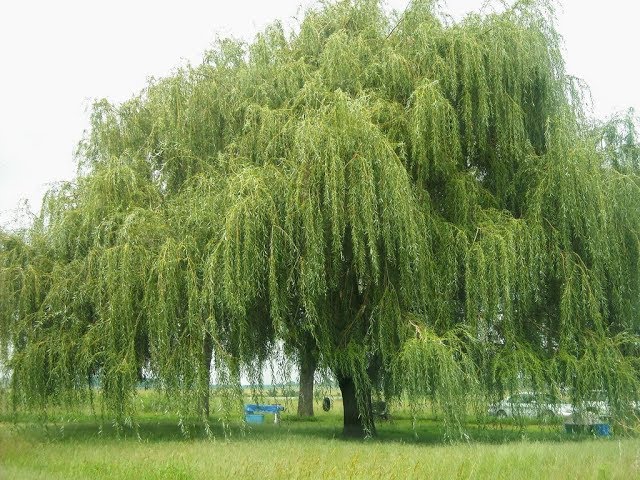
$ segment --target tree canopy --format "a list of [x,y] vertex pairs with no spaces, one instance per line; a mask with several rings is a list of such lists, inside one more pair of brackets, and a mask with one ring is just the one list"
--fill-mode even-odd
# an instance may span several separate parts
[[242,373],[259,383],[264,364],[282,341],[288,353],[312,340],[322,364],[337,377],[345,402],[345,433],[373,434],[372,391],[390,400],[404,398],[417,410],[426,398],[442,409],[451,433],[463,424],[466,412],[505,392],[525,388],[550,391],[566,387],[577,400],[594,389],[606,391],[618,416],[623,416],[638,392],[638,319],[640,296],[640,184],[634,123],[621,117],[597,129],[585,117],[582,85],[566,73],[550,5],[542,1],[520,1],[500,14],[474,14],[454,23],[429,0],[414,0],[402,15],[388,14],[376,0],[356,0],[322,4],[307,13],[294,33],[275,22],[248,44],[226,38],[206,53],[203,63],[152,81],[139,95],[117,106],[103,100],[94,105],[90,130],[79,146],[79,177],[50,191],[33,226],[19,234],[3,234],[0,243],[0,356],[10,366],[15,406],[29,408],[86,401],[92,377],[101,380],[103,407],[121,420],[132,416],[136,383],[141,370],[149,370],[186,411],[206,412],[199,400],[208,393],[211,363],[230,406]]

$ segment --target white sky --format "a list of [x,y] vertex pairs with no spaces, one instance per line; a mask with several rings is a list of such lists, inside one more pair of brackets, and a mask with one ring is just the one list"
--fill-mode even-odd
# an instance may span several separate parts
[[[74,149],[88,123],[88,107],[93,99],[105,97],[114,102],[123,101],[141,90],[150,76],[162,76],[186,62],[197,63],[217,36],[231,36],[251,40],[256,32],[275,19],[294,25],[303,8],[314,3],[310,0],[252,1],[247,0],[209,1],[116,0],[106,1],[76,0],[6,0],[0,6],[0,183],[0,224],[12,222],[21,199],[27,199],[34,211],[38,211],[42,196],[52,182],[71,178],[75,175]],[[591,88],[596,116],[603,117],[631,106],[640,111],[637,54],[638,45],[637,20],[640,16],[640,2],[628,0],[589,1],[565,0],[558,12],[558,29],[565,39],[567,71],[586,81]],[[459,18],[467,11],[480,9],[485,0],[447,0],[444,10]],[[408,0],[386,0],[389,7],[403,10]]]

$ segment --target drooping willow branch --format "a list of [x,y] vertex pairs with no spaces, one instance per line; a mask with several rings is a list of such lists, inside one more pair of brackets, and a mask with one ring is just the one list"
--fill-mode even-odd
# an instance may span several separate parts
[[634,122],[615,120],[594,130],[585,121],[579,84],[565,73],[558,36],[545,1],[521,2],[501,14],[471,15],[459,23],[444,21],[432,1],[413,1],[396,27],[376,0],[354,0],[327,4],[307,13],[298,30],[287,36],[278,22],[259,34],[251,45],[226,39],[206,54],[204,63],[151,82],[141,94],[118,106],[100,100],[94,107],[91,131],[78,148],[83,170],[75,182],[49,193],[37,222],[23,235],[2,233],[0,244],[0,352],[11,368],[16,405],[41,406],[61,401],[80,402],[88,378],[100,379],[105,407],[121,418],[133,413],[135,386],[142,371],[150,371],[188,415],[207,391],[212,362],[227,388],[228,406],[238,399],[236,386],[243,372],[259,383],[262,367],[280,341],[292,352],[301,338],[313,338],[324,366],[354,383],[363,412],[372,389],[394,398],[406,393],[415,406],[428,396],[442,409],[454,433],[465,417],[466,399],[497,396],[508,390],[573,388],[577,397],[595,389],[607,392],[621,416],[638,388],[637,347],[640,289],[640,199]]

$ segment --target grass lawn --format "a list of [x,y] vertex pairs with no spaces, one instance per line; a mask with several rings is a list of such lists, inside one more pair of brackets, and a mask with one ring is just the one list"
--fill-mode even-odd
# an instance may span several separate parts
[[44,426],[24,418],[14,424],[5,416],[0,421],[0,479],[186,479],[227,478],[248,479],[295,478],[381,478],[385,479],[428,478],[522,478],[631,479],[640,478],[640,439],[615,435],[607,439],[564,434],[561,424],[542,426],[531,424],[525,426],[489,424],[468,426],[469,441],[445,442],[443,424],[436,418],[422,418],[414,432],[409,415],[399,412],[392,421],[378,423],[379,437],[368,440],[345,440],[341,438],[341,405],[337,402],[333,411],[326,413],[317,407],[315,420],[302,421],[285,414],[280,426],[269,422],[249,428],[235,428],[227,439],[218,423],[212,422],[212,438],[205,435],[201,426],[193,424],[190,439],[183,436],[175,418],[149,414],[141,415],[137,429],[118,433],[110,424],[101,426],[89,416],[77,415],[64,421]]

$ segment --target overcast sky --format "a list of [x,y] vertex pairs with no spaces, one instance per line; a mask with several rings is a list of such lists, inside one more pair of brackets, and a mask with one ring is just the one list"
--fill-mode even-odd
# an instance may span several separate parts
[[[81,1],[77,0],[3,1],[0,8],[0,224],[12,222],[21,199],[28,199],[32,210],[38,210],[42,196],[52,182],[73,178],[75,172],[74,149],[88,123],[88,107],[94,99],[105,97],[114,102],[123,101],[141,90],[150,76],[162,76],[186,62],[199,63],[203,52],[219,36],[232,36],[249,40],[267,24],[280,18],[293,27],[306,6],[314,4],[311,0],[251,1],[247,0],[217,1],[184,0],[171,2],[144,0]],[[640,2],[625,0],[592,1],[566,0],[558,10],[558,28],[565,41],[565,56],[568,72],[585,80],[591,88],[596,116],[603,117],[630,106],[640,112],[640,94],[637,59],[639,40],[636,28],[640,12]],[[448,0],[444,9],[458,19],[469,11],[480,9],[486,0]],[[388,7],[403,10],[408,0],[387,0]]]

